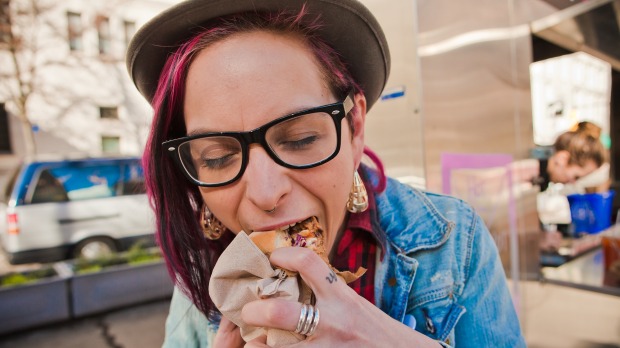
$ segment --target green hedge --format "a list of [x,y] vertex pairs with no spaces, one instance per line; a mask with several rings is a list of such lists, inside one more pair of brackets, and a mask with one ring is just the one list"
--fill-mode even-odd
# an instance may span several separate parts
[[19,272],[13,272],[0,276],[0,287],[5,287],[21,285],[32,283],[39,281],[39,280],[52,277],[57,276],[57,274],[52,267],[48,267],[44,268],[31,271]]

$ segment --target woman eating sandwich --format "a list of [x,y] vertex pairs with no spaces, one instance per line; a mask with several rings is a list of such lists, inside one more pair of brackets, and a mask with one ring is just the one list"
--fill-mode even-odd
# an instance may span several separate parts
[[[389,50],[381,28],[370,12],[357,0],[192,0],[179,3],[147,23],[134,37],[127,56],[129,72],[138,89],[152,105],[155,114],[144,155],[148,192],[157,217],[157,237],[176,286],[166,327],[165,347],[267,347],[265,335],[244,342],[238,326],[220,314],[209,294],[209,283],[217,260],[237,235],[282,229],[289,231],[313,216],[322,229],[321,236],[329,264],[310,248],[287,246],[270,251],[269,262],[275,267],[297,272],[314,293],[312,303],[260,297],[244,305],[241,314],[248,325],[291,331],[305,338],[294,346],[323,347],[525,347],[496,247],[484,224],[468,205],[453,198],[419,191],[385,177],[379,160],[364,144],[365,117],[384,89],[390,70]],[[354,272],[362,266],[367,272],[349,285],[334,275],[333,268]],[[361,163],[364,154],[376,164],[372,168]]]

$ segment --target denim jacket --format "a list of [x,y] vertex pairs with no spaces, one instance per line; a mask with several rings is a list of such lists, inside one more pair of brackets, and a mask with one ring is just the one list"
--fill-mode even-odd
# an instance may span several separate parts
[[[517,348],[526,346],[520,330],[519,322],[507,286],[505,276],[493,239],[482,221],[468,204],[455,198],[419,191],[389,178],[385,193],[375,196],[380,226],[374,226],[375,231],[385,234],[388,244],[376,271],[375,290],[376,305],[396,320],[415,322],[415,330],[437,340],[442,346],[463,348],[472,347],[504,347]],[[185,296],[175,289],[168,318],[166,322],[166,338],[163,347],[211,347],[218,324],[209,322]]]

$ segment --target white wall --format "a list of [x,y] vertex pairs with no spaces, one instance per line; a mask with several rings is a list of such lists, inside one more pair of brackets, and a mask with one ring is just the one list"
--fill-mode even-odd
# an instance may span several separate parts
[[366,121],[366,144],[377,153],[385,164],[388,175],[392,176],[416,186],[425,186],[421,109],[421,89],[419,69],[419,60],[417,56],[417,24],[416,4],[414,0],[390,0],[388,7],[385,0],[361,0],[370,10],[381,24],[387,39],[391,55],[391,73],[385,89],[384,95],[405,90],[402,97],[379,100],[368,114]]

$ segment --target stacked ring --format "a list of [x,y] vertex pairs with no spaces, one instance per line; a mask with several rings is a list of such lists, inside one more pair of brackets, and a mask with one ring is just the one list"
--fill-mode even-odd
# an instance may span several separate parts
[[295,332],[303,335],[310,336],[314,333],[318,325],[319,319],[320,318],[319,309],[309,304],[303,304],[301,310],[300,315]]

